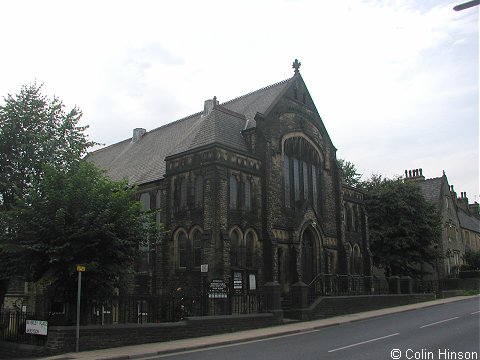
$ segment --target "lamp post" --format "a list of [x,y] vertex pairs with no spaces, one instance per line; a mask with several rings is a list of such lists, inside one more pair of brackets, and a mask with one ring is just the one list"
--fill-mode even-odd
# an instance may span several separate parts
[[86,269],[85,266],[80,265],[76,265],[76,270],[78,274],[77,297],[77,309],[76,330],[76,352],[79,352],[79,340],[80,320],[80,310],[81,290],[81,284],[82,272],[85,272]]
[[453,8],[453,10],[458,11],[464,10],[471,7],[476,6],[477,6],[480,4],[480,0],[474,0],[472,1],[468,1],[468,2],[457,5]]

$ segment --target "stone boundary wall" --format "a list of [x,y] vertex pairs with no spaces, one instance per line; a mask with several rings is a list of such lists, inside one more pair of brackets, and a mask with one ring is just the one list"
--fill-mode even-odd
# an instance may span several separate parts
[[427,301],[435,300],[435,294],[392,294],[388,295],[367,295],[345,296],[331,296],[318,298],[310,307],[302,309],[293,309],[284,315],[286,317],[306,320],[319,319],[348,314],[398,306]]
[[[171,323],[145,324],[121,324],[98,326],[80,326],[80,351],[99,349],[155,342],[159,342],[190,338],[271,326],[279,324],[280,320],[270,313],[263,314],[218,316],[191,317],[179,322]],[[75,351],[76,339],[76,326],[51,326],[49,330],[48,340],[43,352],[47,354],[55,354]]]
[[390,307],[405,305],[427,301],[435,300],[435,294],[397,294],[393,295],[375,295],[373,296],[365,295],[346,297],[322,297],[319,302],[313,304],[311,313],[313,318],[317,319],[340,315],[367,311]]

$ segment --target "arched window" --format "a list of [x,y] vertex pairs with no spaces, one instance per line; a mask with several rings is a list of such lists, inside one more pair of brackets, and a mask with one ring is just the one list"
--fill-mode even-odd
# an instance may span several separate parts
[[158,225],[161,221],[161,190],[158,190],[156,194],[155,204],[156,210],[156,222]]
[[251,210],[252,206],[252,199],[251,188],[251,184],[250,180],[245,181],[244,198],[245,210]]
[[187,179],[185,178],[180,180],[180,207],[182,208],[186,208],[187,206]]
[[346,246],[347,257],[348,261],[349,271],[350,274],[354,274],[355,271],[354,266],[354,260],[353,251],[352,247],[350,243],[347,243]]
[[317,172],[317,168],[313,163],[311,168],[312,184],[312,190],[313,208],[317,211],[319,211],[318,204],[318,189]]
[[199,230],[195,230],[192,237],[194,253],[193,251],[194,263],[194,267],[199,267],[202,263],[202,235],[200,231]]
[[241,236],[237,230],[233,230],[230,235],[230,250],[231,266],[234,267],[239,267],[241,266],[240,245],[240,240]]
[[297,158],[293,158],[293,171],[294,191],[294,197],[295,201],[299,201],[300,199],[300,177],[299,162]]
[[229,201],[229,205],[230,209],[234,209],[234,210],[238,208],[238,183],[236,177],[232,174],[229,179],[229,196],[230,194]]
[[198,208],[203,206],[203,185],[204,187],[203,181],[203,177],[200,175],[199,174],[196,178],[195,183],[195,207],[197,207]]
[[289,208],[291,206],[290,195],[290,160],[288,155],[284,153],[284,166],[283,170],[284,184],[284,188],[285,206]]
[[285,207],[292,207],[297,208],[309,203],[316,211],[320,211],[320,192],[321,188],[319,183],[320,179],[320,167],[322,156],[318,147],[310,140],[302,136],[287,137],[283,144],[283,167],[284,189]]
[[347,205],[346,210],[346,217],[347,229],[348,231],[352,231],[353,229],[353,212],[351,206]]
[[177,244],[178,268],[185,268],[187,267],[188,255],[188,241],[186,233],[182,231],[178,233]]
[[[147,272],[149,268],[150,258],[150,253],[149,240],[147,239],[141,242],[138,249],[139,250],[138,257],[138,265],[137,272]],[[141,210],[142,214],[147,212],[151,210],[150,201],[150,194],[146,192],[140,195]],[[145,214],[144,215],[145,226],[148,226],[148,216]]]
[[303,184],[303,198],[306,202],[308,199],[309,188],[309,184],[308,167],[306,161],[303,161],[302,164],[303,178],[302,176]]
[[245,242],[246,254],[245,259],[246,257],[246,268],[250,268],[254,267],[254,261],[255,249],[254,238],[253,234],[250,230],[246,235],[245,238]]
[[363,273],[362,258],[359,246],[358,245],[354,245],[353,249],[354,267],[354,272],[355,274],[360,275]]

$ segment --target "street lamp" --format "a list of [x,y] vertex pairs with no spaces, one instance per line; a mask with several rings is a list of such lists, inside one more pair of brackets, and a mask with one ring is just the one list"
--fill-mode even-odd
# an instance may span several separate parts
[[458,11],[460,11],[474,6],[478,6],[480,4],[480,0],[474,0],[472,1],[471,1],[458,5],[453,8],[453,10]]

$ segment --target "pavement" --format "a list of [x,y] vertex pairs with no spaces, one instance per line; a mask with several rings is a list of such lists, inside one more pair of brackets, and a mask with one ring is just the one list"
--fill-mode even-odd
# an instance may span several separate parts
[[[376,317],[391,314],[423,308],[472,298],[472,296],[459,296],[455,297],[424,302],[364,312],[333,317],[319,320],[288,322],[277,326],[202,337],[163,342],[153,343],[112,348],[98,350],[67,353],[55,356],[47,357],[42,359],[57,360],[84,359],[106,360],[123,359],[133,359],[164,354],[205,348],[249,341],[315,330],[324,327],[337,325]],[[480,297],[478,296],[480,304]]]

